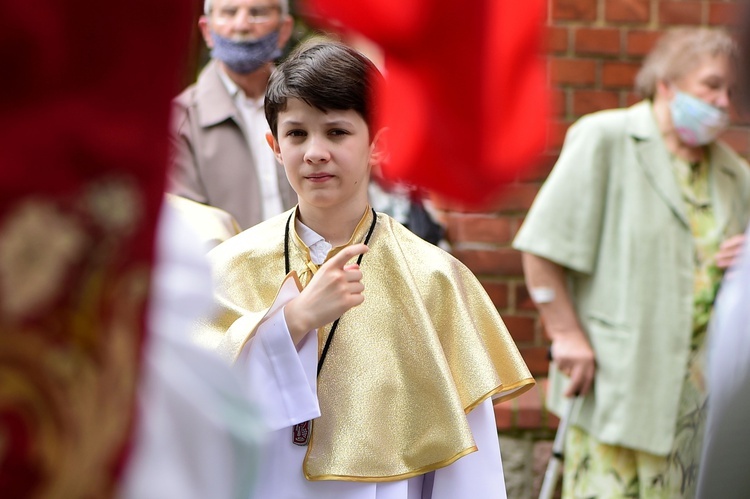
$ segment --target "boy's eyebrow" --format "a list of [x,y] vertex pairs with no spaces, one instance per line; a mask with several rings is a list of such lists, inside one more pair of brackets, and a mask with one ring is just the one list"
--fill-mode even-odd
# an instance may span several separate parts
[[353,123],[347,120],[343,119],[338,119],[340,120],[332,120],[325,123],[329,126],[349,126],[349,127],[353,126]]
[[[327,126],[342,126],[354,127],[353,123],[348,120],[344,119],[336,119],[334,120],[326,121],[324,124]],[[283,125],[295,127],[304,125],[304,123],[300,121],[292,119],[283,119],[279,122],[279,126]]]
[[279,121],[279,125],[294,126],[300,126],[302,123],[298,121],[289,119],[283,119]]

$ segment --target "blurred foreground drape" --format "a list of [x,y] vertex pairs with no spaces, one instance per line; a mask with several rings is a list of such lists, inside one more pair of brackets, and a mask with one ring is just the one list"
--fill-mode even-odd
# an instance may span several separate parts
[[2,497],[96,498],[112,496],[126,458],[134,406],[134,395],[144,331],[144,308],[148,292],[156,220],[162,196],[167,152],[167,135],[170,99],[179,89],[195,4],[181,0],[107,2],[88,0],[23,2],[6,0],[0,1],[0,58],[4,67],[0,84],[0,336],[0,489]]
[[451,0],[307,0],[303,6],[313,23],[358,32],[380,45],[385,55],[386,85],[379,95],[381,121],[390,127],[389,142],[393,160],[382,171],[387,178],[420,187],[470,205],[482,204],[538,158],[546,136],[549,101],[544,65],[540,49],[545,9],[544,0],[476,0],[468,3]]

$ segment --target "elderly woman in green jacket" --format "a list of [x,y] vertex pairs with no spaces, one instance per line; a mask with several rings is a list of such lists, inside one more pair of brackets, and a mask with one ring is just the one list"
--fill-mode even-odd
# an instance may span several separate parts
[[579,394],[568,435],[564,475],[564,497],[693,497],[706,397],[702,375],[701,355],[708,319],[723,271],[737,256],[750,213],[750,172],[746,163],[715,137],[727,126],[736,55],[734,44],[724,31],[704,28],[689,28],[672,31],[659,41],[639,72],[635,86],[646,99],[628,109],[609,110],[583,117],[570,128],[557,164],[541,189],[513,245],[522,252],[526,281],[553,345],[548,406],[560,415],[564,399]]

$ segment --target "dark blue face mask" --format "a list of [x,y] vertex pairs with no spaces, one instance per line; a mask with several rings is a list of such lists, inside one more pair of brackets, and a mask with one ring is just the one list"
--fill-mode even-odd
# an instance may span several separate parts
[[265,64],[281,56],[281,50],[278,46],[279,31],[277,30],[256,40],[250,41],[236,41],[220,36],[211,30],[211,37],[214,45],[211,52],[211,57],[221,61],[231,70],[240,74],[250,74]]

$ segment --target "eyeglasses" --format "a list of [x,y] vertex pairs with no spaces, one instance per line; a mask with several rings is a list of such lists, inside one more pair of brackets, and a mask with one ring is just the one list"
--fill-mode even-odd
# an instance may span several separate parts
[[243,10],[246,14],[246,22],[253,24],[262,24],[270,21],[276,17],[276,13],[281,11],[279,5],[268,5],[266,6],[258,6],[245,8],[233,6],[226,6],[219,9],[214,15],[213,20],[218,24],[227,24],[235,21]]

